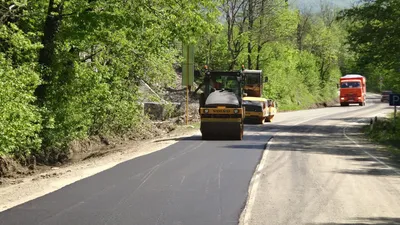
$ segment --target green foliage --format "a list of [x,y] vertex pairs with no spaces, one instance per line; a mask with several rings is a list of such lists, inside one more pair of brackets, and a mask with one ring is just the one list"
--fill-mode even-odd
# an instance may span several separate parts
[[347,27],[349,34],[348,41],[352,50],[357,53],[357,62],[355,68],[366,75],[372,90],[377,91],[385,89],[391,89],[395,91],[400,91],[399,79],[400,69],[400,45],[398,44],[400,40],[400,22],[398,19],[400,15],[400,2],[396,0],[386,0],[368,1],[364,0],[362,4],[342,12],[341,18],[350,21]]
[[[2,14],[0,22],[0,155],[5,154],[12,154],[16,156],[24,156],[29,154],[40,147],[41,141],[39,134],[41,127],[41,117],[38,108],[32,104],[35,101],[34,92],[36,88],[40,83],[40,77],[36,70],[37,66],[35,62],[37,53],[41,45],[32,41],[38,36],[31,32],[23,32],[18,26],[8,21],[13,19],[21,12],[14,12],[13,10],[3,11],[3,7],[0,7],[0,11]],[[18,2],[14,2],[16,8],[23,6],[23,3]],[[7,1],[0,3],[0,6],[11,2]]]
[[0,3],[0,96],[1,112],[0,125],[2,134],[0,138],[0,154],[26,154],[33,153],[45,162],[60,160],[71,141],[94,135],[123,135],[142,128],[143,117],[138,88],[142,79],[156,89],[172,85],[176,76],[173,66],[179,59],[180,50],[176,43],[185,42],[195,43],[201,36],[212,34],[217,27],[216,18],[219,14],[216,1],[207,0],[161,1],[144,1],[130,0],[126,1],[108,0],[89,1],[81,0],[51,1],[47,0],[29,1],[17,1],[5,0]]
[[32,150],[38,149],[40,146],[41,140],[38,134],[40,130],[40,115],[37,107],[36,107],[31,104],[35,99],[33,93],[36,87],[39,83],[39,75],[33,71],[34,64],[26,64],[22,65],[17,68],[13,68],[12,65],[11,60],[6,59],[3,54],[0,53],[0,154],[13,154],[17,156],[29,154]]
[[[269,76],[269,82],[264,85],[264,96],[279,101],[281,109],[297,109],[306,108],[312,105],[337,98],[337,85],[339,78],[342,74],[340,69],[345,66],[350,67],[354,57],[350,52],[346,43],[347,34],[341,21],[335,21],[336,9],[330,9],[328,5],[325,7],[329,13],[301,13],[288,7],[284,1],[280,0],[264,1],[253,1],[244,0],[240,1],[224,1],[224,7],[221,11],[231,20],[222,23],[223,27],[219,32],[199,43],[197,48],[200,56],[196,58],[198,64],[209,64],[212,69],[238,69],[242,63],[249,69],[262,69],[264,74]],[[237,12],[231,15],[230,12]]]
[[195,59],[198,66],[201,67],[206,64],[211,68],[215,70],[226,70],[229,66],[230,57],[227,42],[225,38],[226,29],[216,34],[213,34],[198,41],[196,49],[196,55]]
[[[145,1],[131,0],[111,0],[17,1],[5,0],[0,2],[0,98],[1,102],[0,133],[0,154],[26,155],[32,153],[45,162],[61,160],[71,141],[94,135],[121,135],[130,134],[144,127],[139,86],[143,80],[155,90],[174,85],[176,76],[173,66],[181,61],[181,43],[196,43],[196,63],[200,66],[207,64],[213,69],[239,69],[241,64],[248,65],[249,69],[262,69],[271,81],[265,85],[265,97],[276,99],[282,108],[303,108],[335,96],[337,79],[340,75],[339,65],[351,70],[356,64],[344,41],[346,34],[341,23],[324,14],[310,16],[289,8],[284,0],[237,1],[201,0],[184,0],[180,1],[164,0]],[[393,67],[385,72],[389,78],[394,72]],[[167,115],[173,112],[172,105],[166,107]]]
[[266,57],[267,61],[262,69],[269,78],[269,83],[265,84],[264,96],[278,100],[280,104],[280,108],[286,110],[291,110],[309,107],[314,103],[324,101],[335,97],[336,85],[333,85],[334,88],[330,89],[321,89],[321,82],[320,75],[318,72],[318,59],[311,53],[294,49],[291,45],[283,44],[271,44],[264,47],[262,54]]

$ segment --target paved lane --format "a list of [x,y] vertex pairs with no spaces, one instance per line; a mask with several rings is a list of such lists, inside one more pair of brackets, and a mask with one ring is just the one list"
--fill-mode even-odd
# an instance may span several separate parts
[[[353,143],[343,138],[342,125],[353,123],[355,118],[380,112],[385,106],[371,103],[364,107],[339,107],[283,113],[279,114],[274,122],[263,126],[253,125],[246,126],[244,141],[202,141],[198,135],[182,140],[166,149],[125,162],[96,175],[82,180],[47,195],[0,213],[0,225],[19,224],[19,225],[52,224],[68,225],[73,224],[111,224],[126,225],[168,224],[197,225],[238,224],[240,215],[247,202],[250,182],[264,152],[267,141],[274,135],[276,135],[268,153],[255,201],[251,208],[250,224],[292,224],[310,222],[338,222],[330,218],[352,212],[347,209],[364,209],[357,204],[365,203],[372,204],[378,199],[370,197],[364,202],[353,200],[362,199],[377,187],[387,191],[377,195],[387,199],[391,197],[397,202],[396,193],[398,185],[393,182],[392,195],[384,186],[390,184],[375,175],[366,180],[351,173],[354,162],[363,163],[363,160],[349,160],[355,157],[366,157],[352,154],[357,150]],[[393,211],[399,205],[392,203]],[[358,195],[355,190],[360,190]]]
[[6,211],[0,214],[0,224],[30,224],[58,224],[62,225],[77,224],[124,224],[128,225],[136,224],[140,225],[151,224],[213,224],[236,224],[246,201],[248,186],[255,168],[259,161],[269,136],[258,132],[261,126],[249,126],[247,134],[243,141],[202,141],[198,135],[181,141],[163,150],[125,162],[111,169],[75,183],[45,196]]
[[377,147],[357,138],[357,126],[367,122],[369,118],[391,110],[387,105],[378,103],[372,97],[367,107],[340,107],[321,110],[322,113],[331,110],[340,112],[330,115],[311,119],[294,126],[286,126],[279,124],[272,126],[277,130],[268,150],[264,169],[260,171],[256,191],[251,194],[255,200],[253,204],[248,205],[241,224],[263,225],[276,224],[333,224],[347,225],[352,224],[377,224],[381,225],[400,224],[400,173],[390,162],[382,152],[376,151]]

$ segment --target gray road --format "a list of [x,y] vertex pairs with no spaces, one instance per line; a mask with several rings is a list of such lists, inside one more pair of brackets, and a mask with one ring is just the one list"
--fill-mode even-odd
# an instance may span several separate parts
[[202,141],[198,135],[181,141],[163,150],[125,162],[111,169],[75,183],[45,196],[6,211],[0,214],[0,224],[17,224],[22,225],[45,224],[78,225],[91,224],[95,225],[104,224],[124,224],[128,225],[167,224],[199,225],[212,224],[236,224],[246,201],[249,182],[258,163],[268,139],[267,135],[259,135],[261,128],[253,125],[243,141]]
[[[302,122],[298,122],[296,126],[275,125],[274,137],[270,144],[263,161],[264,167],[259,173],[259,178],[252,194],[254,199],[246,208],[246,220],[242,220],[242,224],[262,225],[277,224],[317,224],[321,225],[376,224],[383,225],[400,224],[400,173],[382,151],[377,151],[376,147],[359,138],[356,127],[370,118],[383,112],[389,112],[393,109],[373,98],[378,96],[371,96],[368,106],[362,108],[356,107],[336,108],[321,110],[321,117]],[[323,114],[328,110],[332,110],[333,114],[327,116]]]
[[[336,222],[337,215],[360,215],[363,208],[358,198],[369,198],[365,203],[382,208],[391,197],[390,206],[382,209],[400,212],[398,206],[399,186],[395,175],[386,171],[374,171],[385,173],[384,176],[374,175],[365,176],[370,180],[364,180],[360,174],[367,171],[359,171],[360,164],[370,162],[361,158],[369,158],[345,138],[341,132],[344,125],[356,122],[355,118],[377,115],[385,109],[384,105],[371,103],[364,107],[340,107],[284,113],[280,114],[273,123],[262,126],[247,125],[244,141],[203,141],[197,136],[182,140],[163,150],[125,162],[111,169],[75,183],[45,196],[0,213],[0,224],[32,225],[37,224],[95,224],[148,225],[146,224],[198,225],[238,224],[239,217],[247,201],[249,185],[254,172],[262,157],[266,143],[271,137],[275,136],[268,152],[263,173],[258,185],[255,202],[248,206],[249,224],[289,224],[313,222]],[[387,191],[374,198],[369,196],[382,188]],[[375,210],[370,207],[369,213],[382,214],[382,210]],[[378,197],[382,198],[379,205],[374,204]],[[341,192],[335,190],[344,186]],[[341,176],[352,177],[342,179]]]

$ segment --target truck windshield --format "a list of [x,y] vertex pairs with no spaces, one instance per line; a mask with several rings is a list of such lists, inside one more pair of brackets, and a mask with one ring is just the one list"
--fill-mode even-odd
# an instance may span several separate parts
[[342,82],[341,84],[341,88],[357,88],[361,87],[361,86],[360,82]]
[[258,74],[246,74],[247,78],[246,76],[246,85],[255,85],[260,84],[260,75]]

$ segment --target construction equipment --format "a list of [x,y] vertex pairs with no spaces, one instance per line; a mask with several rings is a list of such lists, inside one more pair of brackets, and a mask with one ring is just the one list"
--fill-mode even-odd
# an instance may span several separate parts
[[202,134],[202,138],[206,140],[213,139],[231,139],[242,140],[243,136],[244,124],[243,126],[245,111],[242,105],[243,89],[245,77],[241,71],[228,72],[226,71],[211,71],[206,68],[203,85],[204,85],[204,90],[200,97],[200,107],[199,111],[201,119],[200,129]]
[[244,97],[243,100],[243,105],[245,108],[245,122],[253,122],[253,121],[260,124],[264,124],[264,122],[272,122],[273,119],[277,111],[277,103],[274,101],[269,99],[258,97]]
[[277,105],[275,101],[268,99],[262,97],[263,89],[263,83],[268,82],[268,76],[264,77],[261,70],[250,70],[244,69],[244,66],[241,67],[246,78],[246,82],[245,84],[244,91],[247,96],[243,100],[243,105],[245,108],[245,121],[250,122],[254,121],[262,125],[265,122],[271,122],[275,115],[277,111]]
[[262,70],[250,70],[244,69],[243,65],[242,68],[243,72],[246,77],[246,82],[244,87],[244,91],[248,96],[255,97],[262,97],[263,89],[263,83],[269,82],[268,81],[268,77],[263,77]]

